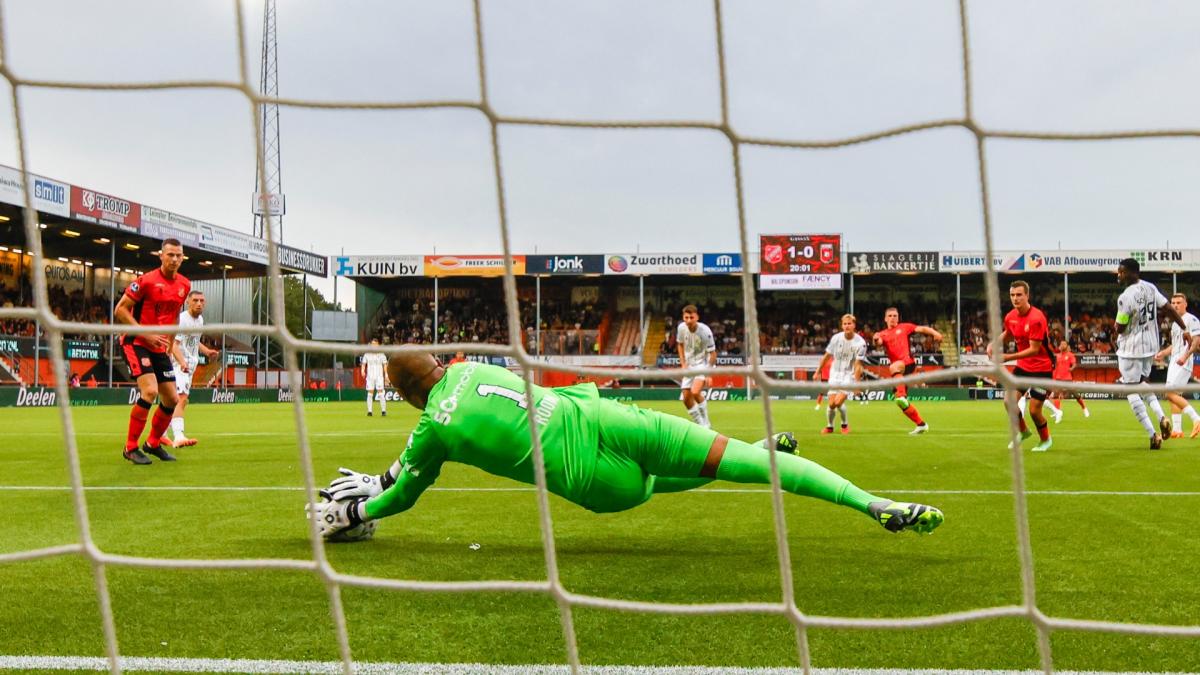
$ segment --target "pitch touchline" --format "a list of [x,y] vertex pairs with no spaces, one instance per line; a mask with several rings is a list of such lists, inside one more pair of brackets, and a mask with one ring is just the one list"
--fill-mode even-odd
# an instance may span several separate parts
[[[249,673],[319,673],[340,674],[344,670],[341,662],[316,661],[196,658],[124,657],[119,660],[124,671]],[[570,671],[566,665],[503,665],[456,663],[387,663],[354,661],[355,672],[370,675],[385,674],[467,675],[481,673],[496,675],[564,675]],[[582,671],[591,675],[790,675],[796,672],[796,668],[675,666],[585,666]],[[109,671],[108,661],[101,657],[65,656],[0,656],[0,669],[43,670],[78,670]],[[1032,675],[1041,671],[1022,670],[938,669],[905,669],[813,668],[811,672],[822,675]],[[1057,671],[1063,675],[1150,675],[1143,672],[1073,671]],[[1155,675],[1184,675],[1180,673],[1159,673]]]
[[[303,487],[283,486],[84,486],[84,491],[227,491],[232,492],[275,491],[302,492]],[[1200,496],[1200,491],[1108,491],[1086,490],[1026,490],[1025,495],[1065,496],[1150,496],[1191,497]],[[868,492],[899,494],[962,495],[1013,495],[1011,490],[955,490],[888,488],[869,488]],[[445,492],[535,492],[536,488],[528,487],[431,487],[428,491]],[[769,494],[771,490],[760,488],[703,488],[674,494],[701,494],[706,493]],[[70,491],[70,486],[0,486],[0,491]]]

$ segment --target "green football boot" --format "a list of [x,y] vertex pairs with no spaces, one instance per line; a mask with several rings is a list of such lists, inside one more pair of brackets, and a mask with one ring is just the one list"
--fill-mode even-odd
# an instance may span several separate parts
[[898,502],[892,502],[874,502],[869,507],[871,513],[884,528],[892,532],[913,531],[919,534],[929,534],[944,522],[944,514],[937,508],[922,504]]

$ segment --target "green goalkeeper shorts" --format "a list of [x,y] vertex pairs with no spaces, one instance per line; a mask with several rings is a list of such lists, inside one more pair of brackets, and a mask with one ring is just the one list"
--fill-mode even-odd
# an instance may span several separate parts
[[691,478],[699,476],[716,433],[682,418],[601,398],[598,408],[599,448],[593,479],[580,504],[593,512],[615,512],[635,507],[647,501],[652,494],[654,476]]

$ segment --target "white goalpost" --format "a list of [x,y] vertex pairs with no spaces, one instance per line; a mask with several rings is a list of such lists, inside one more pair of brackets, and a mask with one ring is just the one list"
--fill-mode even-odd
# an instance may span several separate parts
[[[987,259],[986,285],[991,335],[1001,334],[1000,288],[993,262],[993,226],[987,154],[989,140],[1072,141],[1200,137],[1200,129],[1132,130],[1103,133],[1026,132],[984,128],[975,118],[967,0],[958,3],[963,84],[962,114],[954,118],[930,120],[834,140],[812,141],[739,136],[730,119],[722,0],[712,2],[720,99],[720,120],[629,120],[609,122],[503,116],[491,106],[481,0],[473,0],[474,33],[480,97],[476,100],[361,102],[263,98],[253,87],[241,1],[234,2],[241,79],[234,81],[171,81],[109,84],[23,79],[8,69],[0,70],[11,86],[20,170],[28,172],[22,92],[28,89],[133,90],[225,89],[243,94],[258,138],[262,137],[258,107],[265,102],[309,109],[472,110],[488,119],[505,273],[503,278],[509,345],[463,344],[379,347],[384,353],[465,351],[511,357],[519,364],[524,378],[534,457],[538,511],[546,575],[540,579],[436,582],[357,576],[338,571],[330,561],[315,523],[308,526],[312,558],[188,560],[116,555],[103,550],[94,542],[81,470],[62,342],[66,332],[151,334],[155,327],[106,326],[62,321],[51,312],[42,246],[30,180],[25,180],[24,232],[33,261],[34,308],[0,308],[0,317],[39,321],[47,333],[75,517],[81,537],[78,543],[0,554],[0,564],[77,555],[91,566],[103,627],[105,659],[45,661],[34,657],[14,667],[121,670],[146,668],[219,672],[403,672],[401,664],[355,663],[351,650],[341,591],[345,587],[442,593],[503,592],[541,594],[555,600],[564,637],[563,665],[538,672],[633,672],[581,666],[574,622],[575,608],[676,615],[763,614],[787,618],[794,630],[797,663],[806,674],[814,670],[808,638],[811,629],[868,630],[915,630],[1003,618],[1027,620],[1037,633],[1041,671],[1054,670],[1050,634],[1057,630],[1200,638],[1200,625],[1155,625],[1049,616],[1038,607],[1022,454],[1019,445],[1011,452],[1012,490],[1022,593],[1020,603],[928,616],[861,618],[805,614],[796,604],[783,499],[775,453],[771,453],[771,488],[779,577],[777,601],[688,604],[630,601],[575,593],[562,584],[532,390],[534,372],[550,366],[527,353],[522,342],[499,132],[504,125],[653,131],[683,129],[707,131],[728,139],[741,254],[746,262],[754,250],[748,238],[741,151],[748,146],[810,151],[834,149],[942,128],[961,128],[974,135]],[[340,655],[340,663],[256,662],[180,659],[174,664],[121,656],[107,578],[111,566],[172,569],[286,569],[313,573],[326,588]],[[301,382],[298,355],[303,351],[358,355],[370,349],[367,345],[337,345],[298,338],[286,329],[275,216],[266,215],[271,292],[270,325],[214,324],[179,332],[235,332],[270,336],[284,347],[284,361],[292,382]],[[747,352],[746,365],[699,369],[648,370],[638,376],[663,380],[702,373],[745,376],[758,389],[768,438],[775,433],[770,392],[818,392],[824,383],[774,380],[761,364],[754,282],[750,274],[741,275]],[[1040,380],[1013,377],[997,358],[990,365],[923,373],[886,381],[886,387],[986,375],[1008,387],[1037,385]],[[303,397],[292,400],[305,492],[311,505],[318,491]],[[1166,385],[1132,387],[1078,383],[1078,391],[1165,392]],[[626,369],[553,366],[556,371],[613,377],[629,376]],[[266,192],[262,143],[256,143],[260,192]],[[410,672],[456,672],[448,666],[430,666]],[[847,388],[876,390],[881,384],[859,384]],[[493,672],[531,672],[501,665]],[[5,26],[0,21],[0,45],[5,45]],[[1186,392],[1200,392],[1200,385],[1188,385]],[[304,517],[298,502],[295,517]]]

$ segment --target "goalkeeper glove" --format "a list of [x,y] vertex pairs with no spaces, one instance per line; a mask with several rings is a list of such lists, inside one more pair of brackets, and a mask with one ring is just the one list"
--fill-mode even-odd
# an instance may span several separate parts
[[327,538],[348,528],[363,524],[363,518],[360,514],[359,505],[366,501],[365,496],[343,501],[332,500],[330,492],[322,490],[319,495],[326,500],[312,504],[306,504],[305,508],[307,516],[310,520],[316,520],[322,537]]
[[331,481],[328,492],[333,500],[338,501],[360,497],[370,498],[381,494],[384,490],[384,477],[359,473],[346,468],[339,468],[339,472],[342,476]]

